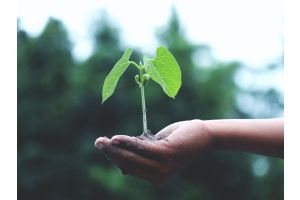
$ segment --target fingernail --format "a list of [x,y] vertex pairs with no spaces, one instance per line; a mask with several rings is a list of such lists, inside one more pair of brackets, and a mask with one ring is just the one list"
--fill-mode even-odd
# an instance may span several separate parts
[[104,146],[98,139],[95,141],[95,147],[101,150],[102,148],[103,150]]

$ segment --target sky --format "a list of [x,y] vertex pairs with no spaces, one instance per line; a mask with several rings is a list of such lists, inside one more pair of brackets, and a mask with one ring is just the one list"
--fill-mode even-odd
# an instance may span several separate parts
[[209,45],[215,58],[224,61],[240,61],[251,67],[259,67],[264,66],[278,60],[282,56],[283,48],[283,12],[281,0],[253,0],[249,1],[231,0],[211,0],[207,1],[201,0],[153,0],[149,1],[135,0],[128,0],[124,1],[116,0],[90,0],[86,1],[56,0],[19,0],[17,14],[21,21],[21,27],[33,36],[37,36],[43,29],[50,15],[62,21],[67,28],[74,46],[73,53],[78,60],[84,60],[89,56],[92,50],[91,31],[93,24],[98,20],[101,15],[101,10],[106,10],[113,23],[121,29],[121,35],[124,40],[126,46],[138,47],[146,52],[154,52],[158,45],[154,34],[157,29],[164,26],[167,22],[171,13],[171,7],[175,6],[186,35],[190,40],[197,43]]

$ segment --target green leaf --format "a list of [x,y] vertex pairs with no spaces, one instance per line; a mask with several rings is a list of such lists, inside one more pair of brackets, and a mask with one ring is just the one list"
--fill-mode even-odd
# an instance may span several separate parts
[[114,66],[110,72],[105,79],[103,86],[102,93],[102,103],[108,99],[113,93],[120,78],[130,64],[129,59],[132,53],[132,49],[128,48],[125,52],[121,58]]
[[146,72],[150,75],[152,79],[160,85],[165,93],[170,97],[175,98],[181,86],[181,73],[180,68],[177,62],[174,57],[168,50],[166,47],[160,46],[162,47],[157,48],[156,52],[156,56],[155,59],[146,60],[148,61],[145,65]]

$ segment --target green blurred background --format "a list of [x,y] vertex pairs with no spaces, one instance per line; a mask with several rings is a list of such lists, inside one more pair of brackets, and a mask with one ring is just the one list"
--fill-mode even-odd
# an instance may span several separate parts
[[[91,56],[80,63],[72,56],[72,45],[67,29],[59,19],[50,18],[41,34],[36,36],[31,36],[18,25],[18,181],[18,198],[26,200],[42,199],[51,200],[70,199],[74,200],[91,199],[107,199],[111,200],[124,199],[140,200],[161,199],[183,200],[196,199],[259,199],[283,199],[283,160],[239,152],[211,152],[200,155],[197,160],[185,168],[166,184],[159,186],[131,177],[122,175],[118,168],[105,158],[103,154],[94,147],[94,140],[100,136],[110,136],[117,134],[139,135],[142,131],[142,120],[140,95],[134,79],[136,72],[134,68],[129,68],[121,79],[112,98],[101,106],[101,89],[105,77],[127,47],[123,42],[119,28],[110,22],[110,16],[104,13],[94,28],[93,36],[94,48]],[[175,101],[166,96],[157,84],[150,82],[146,89],[146,97],[148,126],[154,133],[171,123],[181,120],[198,118],[202,119],[235,118],[265,118],[282,116],[283,108],[283,93],[275,87],[244,87],[239,83],[245,73],[255,76],[273,77],[267,75],[283,70],[282,57],[265,67],[253,70],[238,62],[223,62],[213,57],[209,46],[191,41],[186,37],[176,11],[174,9],[167,24],[156,31],[156,37],[159,44],[164,45],[172,52],[181,67],[183,83]],[[132,59],[137,62],[141,60],[140,49],[134,48]],[[209,58],[213,61],[208,64],[195,63],[195,55],[198,60]],[[149,52],[151,56],[155,52]]]

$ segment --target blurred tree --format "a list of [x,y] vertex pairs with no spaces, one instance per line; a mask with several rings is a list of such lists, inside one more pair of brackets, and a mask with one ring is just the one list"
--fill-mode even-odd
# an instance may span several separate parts
[[[70,43],[67,38],[67,34],[61,23],[55,19],[50,19],[43,32],[39,38],[31,38],[27,36],[26,32],[18,29],[18,99],[19,107],[20,125],[23,128],[38,137],[46,131],[53,132],[50,134],[59,134],[58,132],[62,127],[59,119],[63,117],[64,113],[61,109],[68,103],[64,101],[64,96],[65,92],[69,86],[68,74],[73,63],[72,57],[70,51],[71,48]],[[32,120],[37,123],[26,123],[26,120]],[[55,132],[50,130],[57,128],[56,125],[60,126]]]
[[59,196],[59,194],[62,189],[60,186],[67,183],[71,186],[67,178],[76,172],[76,168],[70,166],[72,158],[76,161],[76,156],[69,153],[73,150],[74,144],[69,141],[71,135],[67,126],[69,107],[67,92],[70,85],[69,74],[74,63],[71,54],[71,44],[68,38],[67,32],[61,23],[57,20],[51,18],[48,22],[40,36],[35,38],[29,37],[24,30],[18,29],[18,166],[18,170],[22,175],[18,180],[20,194],[25,199],[52,199]]
[[[247,115],[248,117],[257,118],[282,117],[283,113],[284,105],[283,96],[282,92],[283,92],[282,84],[277,80],[282,80],[283,68],[283,61],[284,60],[280,59],[267,66],[257,69],[249,67],[244,67],[238,71],[237,75],[235,79],[237,83],[241,83],[239,85],[240,91],[237,97],[238,111],[240,116]],[[243,77],[247,77],[245,81],[241,80]]]

